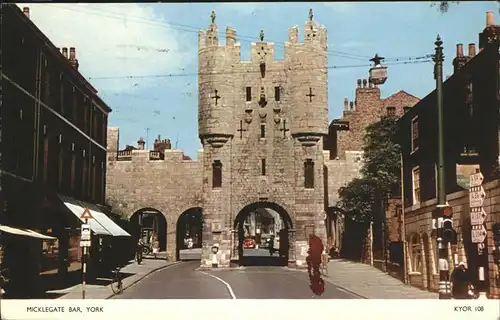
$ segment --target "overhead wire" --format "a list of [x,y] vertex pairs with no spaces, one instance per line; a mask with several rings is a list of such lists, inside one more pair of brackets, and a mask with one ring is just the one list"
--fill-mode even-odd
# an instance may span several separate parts
[[[52,4],[45,5],[65,10],[73,11],[91,15],[107,17],[107,18],[131,21],[131,22],[148,25],[163,27],[167,27],[173,29],[188,32],[197,33],[203,28],[183,24],[148,18],[127,15],[125,14],[106,10],[106,12],[99,8],[86,5],[86,9],[94,10],[97,12],[91,12],[79,9],[65,7]],[[342,58],[365,61],[370,59],[370,56],[361,55],[334,50],[327,50],[328,55],[336,56]],[[245,42],[250,42],[259,41],[258,37],[253,37],[241,35],[238,35],[238,39]],[[285,43],[278,41],[266,40],[280,47],[285,47]],[[409,57],[405,57],[390,58],[386,58],[386,60],[401,60]],[[226,32],[218,32],[219,35],[224,36]],[[132,18],[140,21],[129,20]],[[169,51],[163,49],[162,52]]]

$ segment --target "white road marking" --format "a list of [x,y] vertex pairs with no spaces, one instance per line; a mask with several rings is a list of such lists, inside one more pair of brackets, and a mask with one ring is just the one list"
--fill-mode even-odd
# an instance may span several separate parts
[[213,278],[219,281],[225,285],[228,290],[230,295],[232,299],[237,299],[231,286],[227,282],[220,278],[216,276],[206,272],[202,271],[200,271],[200,272]]

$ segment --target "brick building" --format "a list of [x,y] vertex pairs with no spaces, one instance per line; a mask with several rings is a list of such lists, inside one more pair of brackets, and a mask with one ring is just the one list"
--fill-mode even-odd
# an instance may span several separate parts
[[[457,264],[459,259],[466,260],[473,276],[477,276],[476,246],[471,243],[469,202],[468,197],[468,177],[479,168],[485,177],[486,200],[485,209],[488,214],[486,224],[488,231],[487,241],[489,258],[488,278],[491,296],[499,297],[497,265],[493,261],[493,243],[491,231],[493,223],[500,221],[500,213],[496,205],[500,190],[498,186],[499,172],[499,131],[498,122],[500,82],[498,49],[499,45],[500,26],[494,25],[493,12],[488,12],[486,27],[479,36],[479,51],[476,55],[476,44],[468,44],[468,54],[464,55],[463,45],[458,43],[456,56],[453,60],[454,74],[443,83],[445,164],[445,180],[447,200],[454,210],[454,225],[458,234],[458,240],[450,246],[449,253],[451,270]],[[436,236],[431,227],[431,213],[436,208],[437,118],[436,92],[434,90],[424,98],[400,120],[400,132],[403,157],[404,210],[408,279],[411,284],[428,290],[437,290],[439,278],[437,264]]]
[[113,232],[124,232],[103,214],[97,206],[103,204],[105,199],[107,117],[111,110],[99,97],[95,88],[90,85],[79,72],[75,48],[58,50],[29,18],[29,8],[20,9],[15,5],[2,5],[2,107],[1,111],[2,163],[1,188],[2,206],[0,216],[2,239],[4,246],[3,267],[8,268],[13,287],[20,289],[35,288],[39,274],[51,276],[78,272],[81,267],[78,229],[81,222],[79,218],[85,207],[90,208],[95,220],[104,226],[104,230],[97,230],[95,222],[90,225],[95,234],[109,236]]
[[[340,133],[356,142],[351,150],[341,138],[343,157],[330,156],[337,151],[336,129],[346,129],[328,125],[327,90],[327,54],[326,27],[318,25],[311,17],[305,24],[303,44],[299,41],[297,25],[289,29],[284,61],[274,59],[274,44],[264,41],[263,33],[260,42],[251,43],[251,61],[241,61],[235,29],[226,28],[226,46],[219,45],[217,23],[213,20],[208,29],[199,33],[199,137],[204,148],[198,152],[198,160],[185,160],[182,151],[163,146],[152,150],[119,150],[119,128],[108,128],[108,173],[107,196],[110,203],[122,208],[132,219],[141,212],[155,212],[159,223],[166,226],[166,238],[162,239],[169,258],[174,259],[179,246],[178,219],[193,210],[204,211],[202,266],[211,266],[214,260],[220,266],[225,267],[241,258],[242,227],[245,215],[262,208],[277,212],[283,218],[285,233],[279,243],[289,242],[287,264],[293,266],[304,266],[307,249],[308,234],[315,233],[326,241],[328,232],[331,243],[342,238],[338,228],[325,230],[325,213],[336,212],[337,189],[358,175],[361,162],[360,141],[365,124],[379,120],[386,107],[401,109],[416,102],[414,96],[401,92],[385,99],[380,99],[380,89],[361,81],[356,91],[358,110],[346,110],[351,131]],[[214,243],[220,246],[216,256],[210,252]],[[143,140],[139,139],[138,145],[143,145]]]

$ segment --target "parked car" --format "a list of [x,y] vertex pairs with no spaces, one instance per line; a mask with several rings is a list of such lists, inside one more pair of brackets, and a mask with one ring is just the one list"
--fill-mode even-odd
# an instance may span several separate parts
[[250,238],[246,239],[245,239],[243,243],[243,248],[248,249],[252,249],[256,247],[256,243],[255,240],[254,240]]

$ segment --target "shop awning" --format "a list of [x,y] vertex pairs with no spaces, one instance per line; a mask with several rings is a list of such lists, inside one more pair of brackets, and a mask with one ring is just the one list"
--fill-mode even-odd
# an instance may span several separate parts
[[29,229],[20,228],[16,228],[3,225],[0,225],[0,231],[3,232],[13,235],[24,236],[35,238],[43,240],[54,240],[57,238],[50,236],[44,235],[42,234]]
[[80,218],[86,208],[89,209],[93,219],[89,219],[88,222],[92,231],[97,235],[120,236],[130,236],[130,234],[128,233],[115,223],[107,216],[98,209],[98,207],[92,204],[70,198],[62,195],[58,195],[68,209],[79,219],[83,222],[85,221]]

